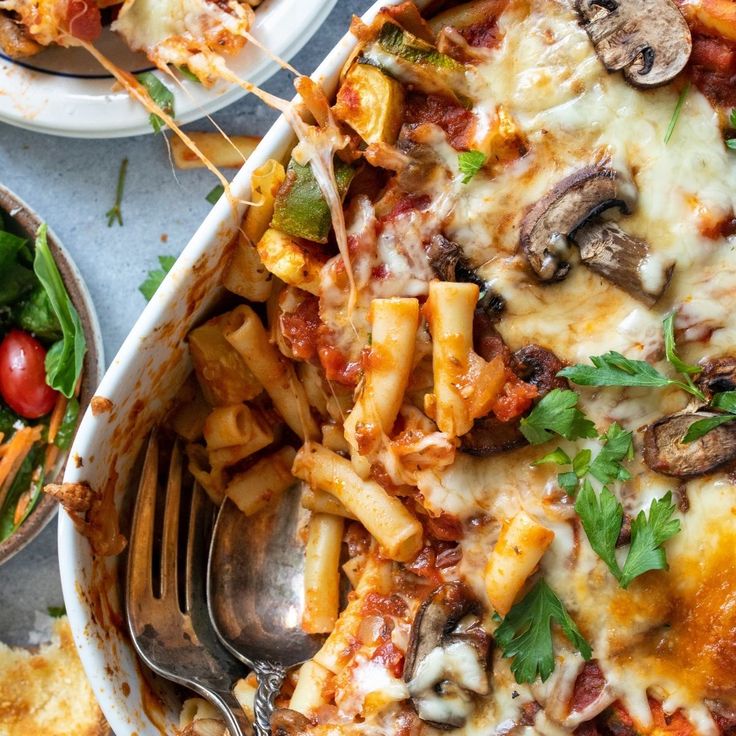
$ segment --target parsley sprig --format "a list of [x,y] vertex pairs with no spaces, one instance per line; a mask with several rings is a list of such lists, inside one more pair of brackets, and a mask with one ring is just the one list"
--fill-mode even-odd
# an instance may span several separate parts
[[571,459],[560,447],[532,463],[536,465],[553,462],[558,465],[572,465],[572,470],[558,474],[558,484],[570,495],[575,495],[580,481],[589,473],[603,484],[628,480],[631,476],[628,470],[624,467],[623,462],[632,460],[634,455],[633,440],[633,433],[624,429],[614,422],[603,435],[598,438],[603,442],[601,448],[593,460],[592,450],[587,448],[581,450]]
[[126,157],[122,159],[118,174],[114,204],[105,214],[108,219],[108,227],[111,227],[116,220],[120,226],[123,226],[122,212],[121,208],[127,172],[128,158]]
[[458,167],[461,174],[463,174],[462,183],[467,185],[481,169],[488,158],[483,152],[473,150],[464,152],[458,153]]
[[715,393],[709,405],[713,408],[719,409],[727,413],[698,420],[692,423],[688,429],[682,440],[685,445],[698,439],[717,427],[730,422],[736,420],[736,391],[727,391],[729,392]]
[[503,656],[512,659],[511,668],[517,683],[533,683],[539,676],[544,682],[548,679],[555,666],[552,626],[555,622],[586,661],[592,657],[591,647],[583,636],[557,596],[545,581],[540,579],[523,599],[513,606],[494,633],[496,641],[503,651]]
[[[152,101],[165,113],[173,117],[175,113],[174,105],[175,101],[174,95],[168,87],[152,72],[143,72],[136,75],[137,80],[146,90]],[[150,113],[149,120],[151,125],[155,133],[160,132],[165,124],[163,119],[154,113]]]
[[704,394],[694,383],[691,376],[701,370],[700,366],[690,365],[681,360],[677,354],[674,333],[674,314],[669,314],[663,322],[664,343],[667,361],[680,373],[682,380],[673,379],[663,374],[646,361],[629,359],[620,353],[612,351],[600,356],[590,356],[592,365],[578,364],[564,368],[557,374],[579,385],[664,388],[670,386],[676,386],[704,402],[706,401]]
[[648,571],[668,569],[666,554],[662,545],[681,530],[680,521],[672,516],[675,510],[671,492],[651,503],[648,516],[642,510],[631,523],[631,541],[623,568],[619,564],[616,557],[616,545],[623,523],[623,507],[610,490],[604,486],[598,495],[586,479],[577,497],[575,508],[592,548],[604,562],[623,588],[627,588],[633,580]]
[[592,438],[598,436],[594,423],[585,416],[577,407],[579,396],[574,391],[566,389],[554,389],[541,399],[529,415],[521,420],[520,429],[525,438],[533,445],[541,444],[553,438],[555,433],[569,440],[581,438]]
[[158,260],[161,268],[150,270],[145,281],[139,286],[139,290],[149,302],[176,261],[176,256],[168,256],[159,256]]

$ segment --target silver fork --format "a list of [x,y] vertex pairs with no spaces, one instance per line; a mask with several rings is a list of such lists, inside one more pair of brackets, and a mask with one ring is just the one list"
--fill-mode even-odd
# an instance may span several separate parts
[[[167,679],[192,689],[219,709],[232,736],[245,736],[250,733],[250,727],[232,691],[235,682],[247,674],[247,669],[223,648],[212,629],[206,605],[206,572],[208,551],[214,516],[214,506],[196,483],[192,495],[186,544],[180,544],[179,535],[182,479],[182,456],[177,442],[173,448],[164,490],[159,488],[159,440],[155,429],[149,438],[136,501],[128,555],[126,602],[128,625],[135,648],[142,660],[155,672]],[[158,546],[154,525],[159,492],[165,492],[165,501],[162,537]],[[184,566],[183,576],[179,573],[182,562]]]

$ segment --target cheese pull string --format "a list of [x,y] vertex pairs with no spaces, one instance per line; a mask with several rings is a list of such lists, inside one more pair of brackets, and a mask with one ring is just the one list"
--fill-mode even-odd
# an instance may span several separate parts
[[153,101],[147,91],[131,74],[120,69],[93,46],[84,40],[78,42],[108,71],[128,93],[150,112],[160,117],[184,143],[203,163],[208,170],[215,175],[222,185],[228,197],[232,203],[242,203],[248,205],[256,204],[247,200],[239,200],[232,195],[229,182],[201,151],[198,147],[177,124],[172,117]]

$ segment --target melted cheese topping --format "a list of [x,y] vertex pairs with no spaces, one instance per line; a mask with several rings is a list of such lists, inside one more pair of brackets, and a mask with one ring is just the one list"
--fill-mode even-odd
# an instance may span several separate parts
[[[606,74],[569,5],[559,0],[532,0],[512,4],[498,19],[502,42],[468,79],[476,114],[485,122],[475,129],[480,148],[495,110],[503,107],[526,142],[527,154],[463,184],[457,169],[457,155],[437,129],[425,134],[440,164],[418,192],[430,196],[429,206],[406,212],[379,228],[371,203],[354,204],[347,214],[358,292],[358,319],[349,324],[345,296],[329,267],[324,270],[322,314],[346,350],[360,350],[368,339],[367,307],[374,296],[423,295],[432,275],[422,247],[438,230],[461,245],[466,255],[508,304],[498,328],[512,350],[533,342],[549,348],[565,361],[579,362],[612,349],[659,365],[663,353],[661,320],[676,308],[681,350],[688,361],[725,354],[736,344],[736,265],[733,238],[707,237],[714,224],[734,215],[736,168],[723,143],[717,115],[703,96],[691,88],[669,144],[663,142],[679,93],[672,87],[642,92],[626,84],[620,74]],[[519,723],[524,705],[535,699],[545,708],[533,719],[535,733],[566,734],[618,698],[644,732],[653,725],[647,694],[661,700],[666,714],[681,709],[700,734],[718,733],[706,703],[714,699],[735,708],[736,628],[736,489],[719,473],[687,484],[651,472],[637,459],[631,465],[632,478],[619,491],[626,512],[633,516],[669,491],[689,496],[690,511],[678,514],[683,530],[666,544],[670,570],[647,573],[623,591],[583,535],[570,499],[560,499],[555,467],[530,465],[542,454],[538,448],[526,448],[484,459],[458,454],[453,466],[419,470],[415,482],[429,513],[448,512],[466,521],[461,560],[448,577],[465,579],[485,602],[482,572],[503,521],[524,508],[556,533],[540,568],[589,641],[609,684],[585,713],[569,713],[569,701],[583,661],[563,637],[556,641],[556,670],[549,682],[528,687],[516,685],[507,663],[496,652],[490,693],[457,734],[502,733]],[[610,165],[622,174],[636,209],[620,223],[627,232],[650,243],[651,255],[641,267],[642,282],[656,289],[663,261],[675,260],[675,272],[664,296],[652,310],[576,262],[565,282],[541,286],[518,253],[519,227],[526,210],[563,178],[587,165]],[[687,403],[678,390],[581,389],[583,408],[602,431],[614,420],[633,431]],[[586,444],[559,443],[571,455]],[[641,432],[635,431],[636,456],[641,457]],[[360,732],[376,733],[373,721],[360,727]]]

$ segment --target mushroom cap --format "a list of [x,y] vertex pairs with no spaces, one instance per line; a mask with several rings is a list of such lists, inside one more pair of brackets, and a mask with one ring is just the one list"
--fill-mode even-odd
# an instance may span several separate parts
[[306,736],[312,724],[308,718],[298,711],[287,708],[276,708],[273,712],[270,719],[272,736]]
[[441,646],[446,636],[451,633],[461,619],[468,613],[478,611],[479,605],[467,586],[461,582],[450,582],[437,587],[421,605],[413,622],[409,645],[407,649],[403,673],[404,680],[408,682],[413,678],[420,662],[437,646]]
[[713,394],[723,392],[736,390],[736,357],[732,356],[724,356],[704,362],[702,365],[702,371],[698,376],[696,381],[698,386],[706,395],[709,399]]
[[670,281],[675,264],[674,260],[659,257],[651,252],[647,243],[626,233],[615,222],[590,222],[584,224],[571,236],[580,249],[581,260],[583,264],[646,305],[651,307],[660,298]]
[[700,438],[686,445],[681,441],[691,424],[699,420],[719,415],[710,412],[700,411],[691,413],[682,413],[665,416],[647,427],[644,438],[644,461],[649,468],[664,475],[684,478],[701,475],[715,470],[736,457],[736,423],[727,423],[715,428]]
[[520,244],[523,252],[536,275],[543,281],[557,281],[565,278],[570,268],[569,258],[573,247],[567,237],[589,219],[612,207],[618,207],[625,212],[629,211],[628,203],[622,195],[618,173],[614,169],[590,166],[580,170],[562,180],[531,208],[522,221],[520,232]]
[[672,0],[576,0],[576,9],[598,56],[608,71],[622,70],[626,81],[637,87],[650,88],[665,84],[673,79],[686,65],[692,50],[691,32],[683,15]]

